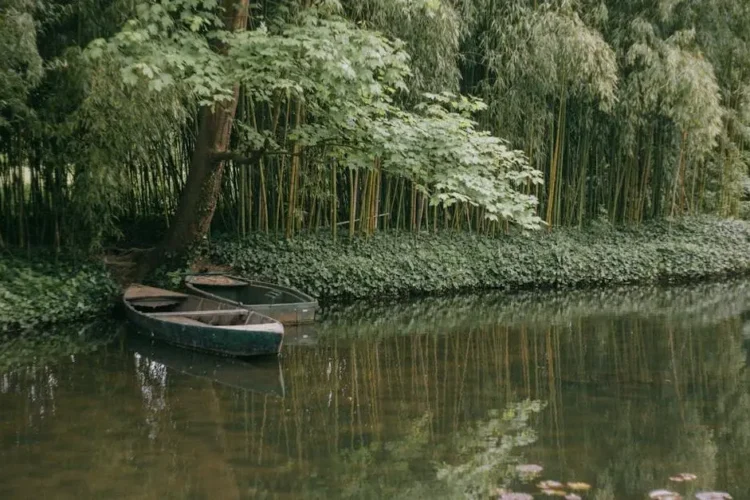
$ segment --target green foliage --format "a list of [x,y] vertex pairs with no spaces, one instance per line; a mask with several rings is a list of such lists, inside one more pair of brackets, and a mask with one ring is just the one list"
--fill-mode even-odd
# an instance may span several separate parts
[[210,258],[218,263],[229,265],[244,275],[293,285],[324,300],[339,300],[419,294],[434,294],[488,288],[507,290],[566,288],[643,283],[694,281],[703,278],[734,275],[750,271],[750,257],[746,250],[750,235],[750,225],[740,221],[723,221],[707,218],[655,223],[639,228],[618,229],[608,226],[594,226],[585,230],[560,230],[547,233],[518,234],[494,238],[462,233],[421,234],[383,233],[350,242],[332,242],[328,236],[301,236],[294,240],[280,240],[257,234],[241,240],[226,238],[211,243]]
[[349,18],[355,21],[361,21],[365,26],[383,33],[392,38],[402,40],[411,58],[412,73],[407,79],[409,88],[418,95],[422,92],[458,91],[460,76],[458,67],[460,36],[466,25],[459,12],[450,1],[442,0],[351,0],[342,2]]
[[33,17],[31,13],[33,2],[26,0],[0,0],[0,127],[16,121],[16,115],[29,113],[26,107],[26,98],[29,92],[39,81],[42,75],[42,60],[38,52],[36,44],[36,33]]
[[690,135],[691,154],[698,156],[708,154],[716,144],[716,139],[721,129],[721,109],[719,88],[712,65],[695,48],[695,32],[691,30],[678,31],[664,41],[656,35],[653,26],[642,19],[636,19],[632,24],[635,40],[625,54],[628,77],[624,91],[627,105],[637,112],[644,114],[660,114],[672,120],[680,132]]
[[0,262],[0,333],[14,331],[38,329],[53,324],[59,324],[88,319],[111,311],[118,288],[110,276],[102,266],[77,262],[64,262],[53,264],[43,261],[31,261],[4,257]]
[[[26,23],[22,39],[15,40],[11,51],[0,50],[0,70],[7,65],[25,68],[28,86],[2,115],[14,122],[11,129],[0,128],[0,200],[4,241],[19,246],[39,242],[70,246],[87,247],[99,244],[103,235],[110,236],[119,233],[114,221],[124,208],[117,198],[129,185],[114,164],[120,166],[124,160],[133,158],[133,133],[123,119],[108,137],[100,133],[103,123],[110,122],[113,110],[126,107],[139,114],[138,124],[161,118],[162,128],[171,117],[165,116],[152,105],[149,112],[133,106],[140,95],[127,96],[118,104],[105,107],[90,94],[91,89],[111,88],[112,79],[106,80],[106,71],[90,75],[81,55],[82,46],[95,36],[106,36],[121,23],[122,14],[130,9],[130,1],[89,0],[70,2],[11,1],[10,13],[23,7]],[[6,17],[0,2],[0,23],[13,20],[13,16]],[[0,39],[13,34],[0,26]],[[12,66],[8,72],[0,71],[0,79],[14,74]],[[5,104],[0,90],[0,109]]]

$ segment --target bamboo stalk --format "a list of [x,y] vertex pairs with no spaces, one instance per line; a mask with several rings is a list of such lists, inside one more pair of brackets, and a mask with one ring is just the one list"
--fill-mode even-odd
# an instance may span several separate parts
[[359,169],[354,174],[352,169],[350,168],[349,172],[350,174],[350,194],[351,192],[350,201],[349,230],[349,238],[352,239],[354,238],[355,226],[355,219],[357,203],[357,196],[359,180]]
[[550,170],[549,193],[547,203],[546,223],[551,227],[553,223],[555,196],[557,189],[557,171],[560,154],[565,104],[565,89],[563,85],[560,94],[556,136],[555,143],[554,152],[551,158]]
[[332,236],[334,241],[337,241],[337,197],[337,193],[336,189],[337,185],[337,177],[336,172],[337,166],[337,162],[334,160],[332,163],[331,173],[332,171],[332,180],[331,184],[332,188],[331,211],[331,216]]
[[[297,186],[300,163],[300,145],[296,140],[292,147],[293,155],[291,161],[290,183],[289,187],[288,204],[288,211],[286,229],[286,238],[291,238],[295,231],[297,192]],[[300,127],[302,120],[302,101],[298,99],[296,104],[295,113],[295,130]]]

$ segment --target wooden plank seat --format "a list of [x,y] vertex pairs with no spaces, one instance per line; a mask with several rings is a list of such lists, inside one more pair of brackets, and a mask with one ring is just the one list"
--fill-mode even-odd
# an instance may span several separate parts
[[178,299],[187,299],[188,295],[179,292],[175,292],[156,288],[142,285],[131,285],[126,291],[124,295],[124,299],[130,301],[142,299],[163,299],[167,298]]
[[165,321],[189,325],[205,327],[206,324],[191,318],[186,317],[182,316],[173,316],[164,318]]

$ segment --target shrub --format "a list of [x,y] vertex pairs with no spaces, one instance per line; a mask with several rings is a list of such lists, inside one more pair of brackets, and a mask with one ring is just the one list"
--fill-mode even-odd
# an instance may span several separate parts
[[64,323],[91,318],[108,312],[114,303],[113,299],[118,287],[103,266],[66,262],[54,264],[43,260],[33,261],[4,257],[0,259],[0,332],[31,329],[53,324]]

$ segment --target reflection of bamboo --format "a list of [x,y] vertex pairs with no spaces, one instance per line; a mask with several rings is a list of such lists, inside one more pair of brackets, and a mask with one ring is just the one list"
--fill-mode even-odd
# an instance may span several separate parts
[[685,424],[684,404],[681,395],[680,386],[677,369],[677,362],[674,343],[674,331],[670,323],[667,327],[669,348],[670,352],[673,376],[673,383],[679,406],[682,423]]
[[[703,392],[700,397],[705,397],[705,395],[709,393],[709,377],[708,372],[706,369],[706,363],[699,363],[699,366],[702,368],[701,373],[700,386]],[[698,344],[698,350],[699,350],[697,359],[702,360],[707,359],[704,350],[703,341]]]
[[[540,378],[538,373],[535,369],[534,377],[535,385],[535,392],[534,399],[541,399],[542,397],[540,387]],[[533,346],[534,344],[534,367],[536,368],[540,367],[539,358],[537,335],[536,334],[534,340]]]
[[418,390],[416,386],[417,380],[417,364],[415,361],[417,358],[416,347],[414,343],[414,338],[411,336],[409,344],[411,348],[411,357],[412,361],[410,365],[411,369],[411,393],[416,394]]
[[264,438],[265,430],[267,415],[267,409],[268,395],[264,395],[263,400],[263,414],[261,426],[259,439],[258,454],[258,465],[262,464],[263,453],[264,447]]
[[641,329],[638,330],[642,333],[637,336],[639,349],[639,363],[641,367],[641,373],[640,380],[647,382],[651,382],[652,380],[650,373],[648,369],[648,355],[647,348],[644,336]]
[[250,439],[249,426],[248,409],[247,392],[243,392],[243,412],[244,426],[245,448],[245,458],[248,459],[249,457],[249,451],[250,445],[249,441]]
[[449,349],[447,344],[444,340],[443,351],[443,392],[442,396],[443,404],[443,415],[448,415],[449,410],[448,409],[447,392],[449,367],[448,362],[448,355]]
[[352,368],[351,374],[352,378],[353,394],[351,408],[351,420],[350,424],[351,428],[351,447],[354,448],[354,437],[355,433],[354,424],[355,406],[356,408],[356,413],[360,434],[360,443],[364,445],[364,441],[362,433],[362,425],[360,407],[359,389],[358,380],[357,353],[356,344],[352,346],[351,358]]
[[545,349],[547,365],[548,398],[551,403],[551,412],[553,419],[554,432],[559,440],[559,409],[557,403],[557,394],[555,380],[555,362],[554,358],[555,354],[552,345],[552,329],[550,326],[545,333]]
[[439,373],[438,350],[438,338],[436,335],[433,339],[433,369],[435,392],[434,414],[431,417],[430,421],[435,433],[441,431],[438,427],[440,418],[443,414],[440,408],[440,387],[438,375]]
[[289,434],[288,423],[288,418],[286,414],[286,400],[282,400],[282,415],[283,429],[285,438],[286,452],[287,456],[291,457],[291,451]]
[[[223,416],[219,399],[214,388],[213,382],[209,382],[208,392],[209,400],[208,408],[212,416],[212,420],[216,423],[216,429],[217,437],[222,455],[215,459],[209,460],[204,464],[203,469],[206,473],[206,478],[224,478],[223,484],[224,488],[218,489],[212,485],[209,489],[212,495],[223,498],[240,498],[239,488],[237,479],[232,468],[227,465],[225,458],[228,451],[227,446],[227,439],[223,428],[224,424]],[[212,471],[212,469],[218,469],[218,471]],[[221,491],[221,495],[216,493]]]
[[554,329],[555,351],[557,361],[556,365],[555,382],[555,390],[556,406],[558,410],[559,417],[557,419],[557,439],[561,457],[561,462],[565,465],[565,435],[559,430],[565,427],[565,420],[564,416],[565,412],[564,405],[564,401],[562,397],[561,382],[562,384],[562,365],[561,361],[563,358],[561,351],[560,338],[560,329]]
[[464,391],[466,376],[468,369],[469,361],[469,354],[473,338],[473,333],[469,333],[466,337],[467,344],[462,365],[456,365],[461,367],[460,382],[456,386],[457,394],[455,407],[456,423],[456,430],[458,427],[458,412],[463,400]]
[[402,401],[406,399],[405,392],[404,373],[403,375],[402,368],[404,364],[401,361],[401,355],[399,347],[402,341],[405,342],[405,339],[399,339],[396,343],[396,372],[398,376],[398,386],[400,390],[400,398]]
[[510,338],[509,332],[506,326],[504,333],[504,355],[505,377],[506,399],[511,401],[511,391],[512,393],[511,384],[510,356],[509,336]]
[[[432,412],[430,395],[429,372],[429,364],[426,360],[425,351],[428,350],[429,344],[429,336],[418,335],[412,339],[416,346],[418,355],[419,367],[420,371],[419,378],[423,385],[423,389],[418,393],[423,396],[427,412]],[[426,344],[425,348],[422,348],[422,339],[425,339]],[[430,436],[432,438],[432,425],[429,426]]]
[[525,395],[529,398],[531,397],[530,364],[528,345],[527,330],[525,325],[522,325],[520,329],[521,355],[522,367]]
[[578,376],[580,380],[584,380],[586,376],[586,372],[585,365],[586,359],[584,351],[583,334],[583,325],[582,318],[579,318],[577,323],[576,334],[574,335],[577,341]]
[[[356,422],[344,406],[339,414],[339,395],[353,395],[352,405],[370,404],[370,412],[361,417],[360,434],[369,424],[384,434],[376,437],[392,442],[407,433],[417,413],[422,413],[424,398],[433,411],[432,432],[439,436],[464,427],[480,409],[503,407],[494,402],[524,385],[530,397],[535,383],[550,401],[551,412],[543,412],[544,427],[555,432],[542,447],[565,458],[566,434],[561,433],[569,414],[589,416],[594,409],[584,391],[562,392],[561,381],[589,368],[588,379],[597,382],[596,373],[610,375],[613,359],[619,364],[615,374],[626,384],[646,373],[656,373],[670,356],[683,383],[675,381],[678,392],[693,383],[705,392],[710,374],[712,388],[716,387],[722,399],[737,382],[734,364],[725,356],[738,356],[737,337],[739,323],[720,323],[720,337],[708,337],[689,330],[671,328],[671,345],[652,334],[652,320],[574,320],[568,328],[535,329],[523,325],[514,331],[503,326],[474,330],[465,335],[438,336],[402,337],[375,342],[358,340],[353,349],[340,348],[337,339],[315,351],[291,350],[284,371],[291,369],[295,400],[264,399],[262,412],[260,396],[231,391],[237,434],[242,432],[239,413],[244,407],[245,430],[244,454],[268,466],[276,457],[288,458],[290,469],[258,474],[258,487],[277,477],[287,478],[310,464],[314,454],[329,454],[321,462],[337,456],[340,435],[345,449],[347,426],[351,424],[354,437]],[[201,466],[206,459],[216,463],[217,453],[222,464],[212,464],[216,477],[205,478],[203,469],[187,485],[199,494],[215,482],[220,495],[227,486],[228,478],[219,468],[234,450],[240,458],[242,442],[232,443],[232,425],[218,428],[227,434],[226,452],[209,439],[191,438],[171,429],[166,414],[159,417],[160,437],[153,446],[173,447],[180,452],[181,469]],[[170,385],[170,406],[183,405],[178,414],[198,406],[206,399],[203,392],[196,395],[201,400],[187,402],[180,383]],[[627,409],[632,393],[611,402],[617,421],[631,427],[638,416]],[[45,384],[45,372],[29,370],[27,380],[18,375],[15,385]],[[284,430],[292,417],[297,421],[297,450],[288,433],[284,455]],[[715,347],[720,347],[718,366],[697,362]],[[217,388],[218,410],[226,410],[228,393]],[[684,401],[686,419],[690,422],[694,410],[692,397]],[[603,348],[597,351],[598,338],[583,334],[603,329]],[[654,418],[653,402],[648,399],[643,418]],[[407,408],[392,427],[384,427],[401,408]],[[583,408],[574,408],[569,397],[579,395]],[[202,417],[214,428],[218,420],[209,414]],[[181,470],[168,479],[170,488],[180,477]],[[102,474],[105,464],[98,464],[92,473]],[[589,430],[580,438],[588,447]],[[325,364],[331,359],[330,375],[326,375]],[[536,368],[547,368],[547,380]],[[342,392],[351,381],[354,392]],[[91,415],[101,422],[108,415]],[[331,395],[329,407],[321,396]],[[242,487],[249,479],[238,475]],[[414,378],[409,380],[410,369],[415,368]],[[229,412],[223,417],[231,425]],[[158,460],[168,460],[165,453]],[[469,392],[460,392],[465,385]],[[117,450],[106,451],[112,456]]]
[[367,364],[365,371],[367,375],[362,382],[367,386],[366,394],[368,395],[368,403],[370,423],[370,427],[379,439],[380,433],[380,420],[378,417],[378,404],[380,385],[377,375],[377,357],[378,343],[373,344],[368,344],[368,348],[366,352],[365,360]]
[[618,392],[618,397],[621,396],[620,391],[621,384],[620,371],[620,366],[618,354],[618,350],[616,341],[616,337],[617,325],[613,319],[610,323],[609,333],[609,337],[611,341],[615,374],[616,383],[616,387]]
[[696,369],[697,371],[696,363],[694,363],[693,342],[693,332],[690,328],[687,333],[687,346],[688,350],[687,361],[687,368],[689,371],[688,380],[695,380],[697,377]]
[[[453,386],[457,391],[459,384],[459,368],[460,366],[459,361],[460,349],[459,351],[461,335],[454,336],[455,344],[452,349],[454,356],[453,364],[455,376],[454,375]],[[454,404],[452,423],[451,431],[456,432],[458,429],[458,403],[456,400]]]
[[334,413],[335,451],[338,452],[339,448],[339,440],[338,438],[340,433],[339,428],[339,406],[340,380],[340,373],[339,366],[340,362],[339,357],[338,341],[334,339],[334,370],[333,374],[334,378]]

